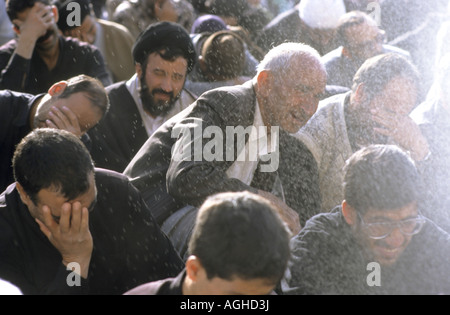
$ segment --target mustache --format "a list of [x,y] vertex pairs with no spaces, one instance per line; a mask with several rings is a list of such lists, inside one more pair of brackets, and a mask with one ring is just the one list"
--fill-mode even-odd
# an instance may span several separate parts
[[49,29],[44,35],[38,38],[37,43],[39,43],[43,42],[48,39],[48,38],[54,34],[54,30],[53,29]]
[[159,94],[163,94],[169,96],[172,100],[174,97],[174,96],[173,92],[167,92],[161,89],[153,89],[155,90],[151,90],[153,91],[151,92],[153,96],[158,93]]

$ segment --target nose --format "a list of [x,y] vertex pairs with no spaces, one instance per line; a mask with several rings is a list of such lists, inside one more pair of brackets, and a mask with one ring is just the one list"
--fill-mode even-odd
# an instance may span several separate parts
[[393,249],[401,247],[404,243],[405,241],[405,237],[398,227],[396,227],[389,236],[385,239],[385,243],[391,247]]
[[173,91],[173,86],[171,78],[168,76],[166,76],[161,82],[161,89],[169,93]]
[[317,110],[319,102],[319,100],[315,97],[311,95],[311,96],[306,97],[303,101],[304,101],[302,104],[302,108],[304,112],[308,117],[312,117],[315,113]]

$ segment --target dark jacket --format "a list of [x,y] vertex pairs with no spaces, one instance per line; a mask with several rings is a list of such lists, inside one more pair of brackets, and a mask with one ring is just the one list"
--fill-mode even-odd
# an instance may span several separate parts
[[6,90],[4,91],[0,91],[0,193],[4,191],[14,180],[13,171],[11,167],[15,149],[16,146],[31,130],[29,119],[31,107],[36,100],[43,95],[35,96],[30,94],[13,92],[13,91]]
[[17,41],[14,39],[0,47],[0,89],[8,89],[33,94],[46,93],[51,86],[55,83],[63,80],[67,80],[72,77],[83,74],[99,79],[105,87],[110,85],[112,80],[106,67],[103,57],[98,49],[94,46],[84,43],[72,38],[65,38],[60,35],[59,42],[60,53],[55,68],[50,70],[35,50],[31,59],[26,59],[16,54]]
[[[302,143],[280,129],[279,154],[280,158],[278,171],[265,173],[256,170],[251,186],[239,180],[227,177],[226,172],[235,161],[222,160],[207,161],[202,157],[198,158],[195,141],[190,141],[191,153],[190,160],[175,161],[172,157],[172,149],[184,141],[183,137],[178,138],[172,135],[174,130],[189,130],[192,135],[196,136],[195,126],[201,124],[203,133],[209,126],[220,127],[225,138],[227,126],[241,126],[245,128],[253,125],[255,113],[256,95],[251,81],[240,86],[226,87],[210,91],[204,94],[191,106],[167,122],[152,135],[128,166],[124,173],[131,178],[132,183],[142,192],[144,198],[152,208],[158,222],[162,222],[173,212],[187,205],[200,206],[208,196],[222,192],[250,191],[255,193],[259,189],[271,192],[276,175],[280,177],[284,190],[286,203],[300,214],[301,224],[320,210],[320,195],[317,166],[312,154]],[[234,157],[237,156],[237,147],[235,138]],[[223,153],[227,151],[226,142],[224,138]],[[211,139],[203,139],[203,146]]]
[[144,284],[133,289],[125,293],[124,295],[176,295],[180,296],[183,295],[182,290],[183,283],[186,276],[186,270],[183,270],[177,277],[165,279],[149,283]]
[[127,88],[125,82],[121,82],[112,85],[107,88],[108,94],[110,101],[110,109],[102,120],[93,128],[88,133],[92,142],[91,154],[97,166],[100,167],[122,172],[148,138],[143,122],[136,104],[133,98]]
[[94,244],[88,279],[83,279],[80,287],[67,285],[68,272],[62,262],[61,255],[42,232],[27,208],[22,202],[14,183],[0,196],[0,277],[18,286],[24,294],[121,294],[141,284],[175,276],[183,269],[184,265],[168,239],[161,231],[152,216],[147,206],[136,189],[129,182],[125,176],[111,171],[96,169],[97,204],[90,214],[89,225]]
[[322,294],[342,295],[391,294],[401,295],[408,294],[450,294],[450,279],[448,275],[448,262],[450,258],[450,235],[445,232],[428,220],[420,233],[415,235],[396,263],[394,267],[380,267],[381,286],[370,286],[367,281],[371,279],[372,268],[368,268],[371,262],[364,259],[361,249],[353,235],[350,227],[346,222],[342,214],[342,209],[339,207],[330,213],[320,214],[309,220],[301,232],[291,240],[291,245],[293,258],[290,264],[288,275],[283,282],[283,292],[287,294],[305,294],[309,295]]

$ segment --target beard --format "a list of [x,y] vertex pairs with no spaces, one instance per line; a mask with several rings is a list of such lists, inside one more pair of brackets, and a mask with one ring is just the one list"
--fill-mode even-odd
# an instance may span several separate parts
[[[173,92],[167,92],[161,89],[156,88],[150,91],[150,90],[145,81],[144,75],[140,79],[140,89],[139,93],[144,109],[154,117],[164,116],[173,109],[177,100],[180,98],[181,92],[175,96]],[[156,101],[154,97],[156,93],[160,94],[164,94],[170,97],[169,101]]]

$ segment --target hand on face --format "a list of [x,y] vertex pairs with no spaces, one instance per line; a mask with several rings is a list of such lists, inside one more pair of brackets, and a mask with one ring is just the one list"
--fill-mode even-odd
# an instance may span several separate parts
[[47,6],[43,4],[38,2],[29,11],[25,18],[26,19],[14,19],[13,24],[17,26],[20,36],[26,37],[28,39],[33,41],[37,41],[41,37],[45,35],[48,31],[55,23],[55,17],[51,6]]
[[77,137],[81,137],[83,134],[78,118],[73,111],[71,111],[68,107],[64,106],[61,110],[54,106],[53,106],[49,113],[49,118],[45,122],[48,128],[51,128],[65,130],[77,136]]
[[379,134],[389,137],[404,149],[410,152],[414,160],[419,161],[423,160],[428,155],[429,151],[428,143],[426,139],[423,135],[418,125],[407,115],[391,112],[384,109],[377,109],[371,111],[373,121],[379,124],[381,127],[374,128],[374,131]]
[[81,268],[81,277],[87,278],[90,260],[93,248],[93,240],[89,228],[89,212],[86,207],[82,207],[81,203],[77,201],[73,203],[64,203],[61,210],[61,215],[58,221],[53,217],[49,206],[42,206],[43,219],[44,223],[37,219],[36,220],[39,225],[41,230],[46,236],[54,247],[61,253],[64,265],[67,265],[72,262],[76,262],[80,264]]

